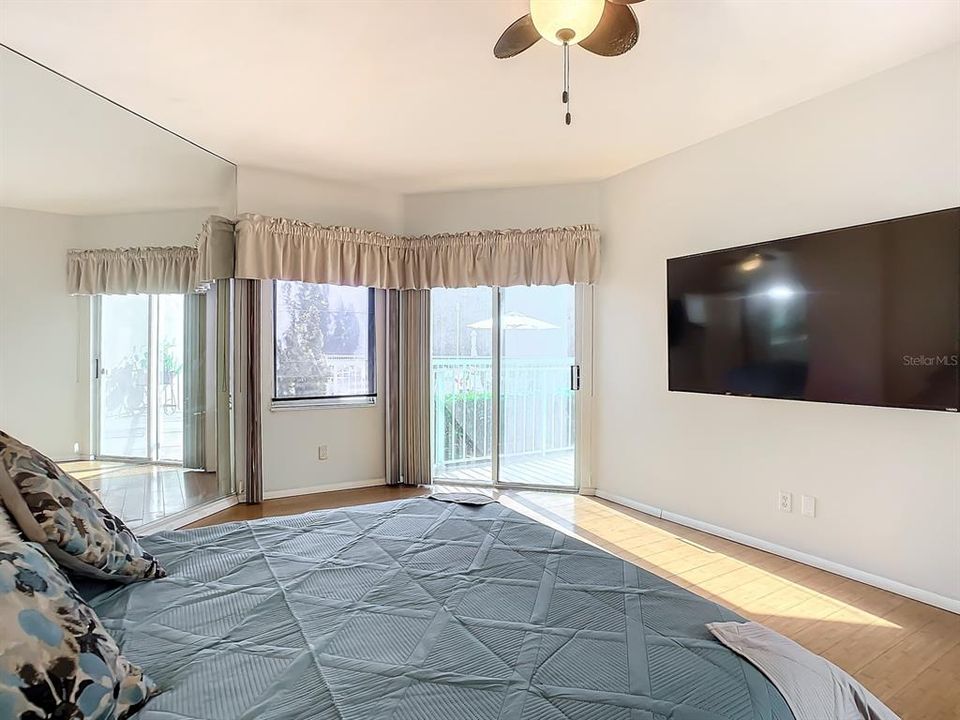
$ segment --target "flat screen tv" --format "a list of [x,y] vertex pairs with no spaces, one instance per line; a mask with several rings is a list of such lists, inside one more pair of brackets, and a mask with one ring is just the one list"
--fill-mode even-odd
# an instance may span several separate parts
[[929,213],[667,260],[669,390],[879,406],[957,411],[960,400],[960,207]]

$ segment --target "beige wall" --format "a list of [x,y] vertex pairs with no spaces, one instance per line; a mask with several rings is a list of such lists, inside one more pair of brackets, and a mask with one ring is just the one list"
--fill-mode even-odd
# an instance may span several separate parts
[[[602,276],[597,295],[597,394],[595,472],[598,491],[724,528],[916,588],[921,596],[960,608],[960,415],[945,413],[688,394],[667,392],[665,259],[669,257],[960,205],[960,58],[955,47],[889,71],[622,174],[604,183]],[[803,517],[798,510],[800,493],[817,496],[817,518]],[[775,509],[778,490],[794,492],[794,513],[786,514]]]

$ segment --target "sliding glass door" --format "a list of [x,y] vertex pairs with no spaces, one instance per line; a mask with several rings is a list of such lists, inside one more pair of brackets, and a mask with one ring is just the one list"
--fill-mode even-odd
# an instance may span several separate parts
[[575,295],[573,286],[506,287],[500,291],[500,362],[499,405],[500,423],[499,482],[503,484],[575,488],[576,410]]
[[103,457],[182,463],[184,456],[183,372],[184,368],[184,295],[165,295],[105,295],[99,297],[99,348],[97,368],[98,456]]
[[491,318],[492,296],[490,288],[469,288],[465,289],[435,289],[431,291],[431,383],[433,478],[470,483],[491,484],[495,478],[493,470],[496,426],[494,420],[493,335]]
[[184,301],[185,295],[166,294],[155,296],[158,316],[157,342],[156,427],[156,456],[158,460],[180,464],[184,459]]
[[99,379],[98,410],[99,445],[98,454],[102,456],[141,459],[151,459],[152,441],[150,421],[151,333],[150,313],[151,297],[147,295],[107,295],[99,298],[100,312],[100,339],[99,366],[96,373]]
[[431,290],[431,385],[433,479],[448,482],[573,489],[577,488],[578,414],[581,367],[579,359],[578,293],[573,286],[440,289]]

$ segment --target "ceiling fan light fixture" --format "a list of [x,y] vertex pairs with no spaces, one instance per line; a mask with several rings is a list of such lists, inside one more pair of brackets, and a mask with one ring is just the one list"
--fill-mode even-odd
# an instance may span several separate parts
[[543,38],[556,45],[576,44],[585,39],[596,29],[604,10],[605,0],[530,0],[530,12],[534,26]]

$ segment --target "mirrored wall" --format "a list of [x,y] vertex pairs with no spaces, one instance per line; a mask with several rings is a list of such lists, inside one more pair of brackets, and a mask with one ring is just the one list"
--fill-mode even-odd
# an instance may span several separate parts
[[0,45],[0,428],[49,456],[99,495],[107,507],[130,525],[143,530],[180,523],[221,506],[235,493],[231,404],[233,287],[228,279],[186,293],[70,295],[65,274],[68,249],[191,246],[208,215],[234,216],[236,200],[236,166]]

